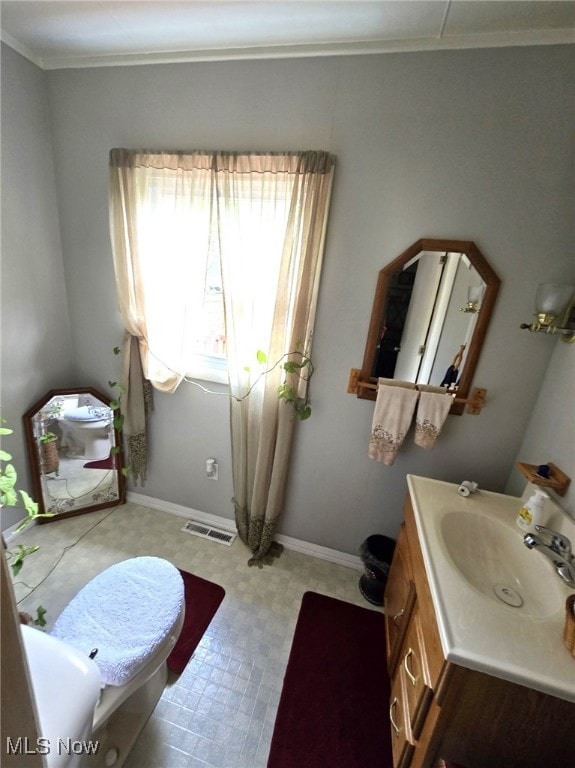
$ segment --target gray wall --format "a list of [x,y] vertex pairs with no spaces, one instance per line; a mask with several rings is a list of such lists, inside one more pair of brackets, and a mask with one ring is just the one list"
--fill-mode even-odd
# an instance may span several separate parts
[[[29,487],[28,466],[21,425],[22,414],[50,388],[67,385],[72,381],[72,351],[56,195],[52,151],[48,118],[48,98],[45,73],[2,44],[2,114],[1,129],[2,151],[1,326],[1,383],[2,415],[14,432],[2,445],[12,454],[22,487]],[[3,510],[2,528],[22,519],[21,511]]]
[[[317,371],[312,382],[312,419],[298,426],[287,504],[280,528],[283,534],[353,554],[371,532],[397,534],[407,472],[451,480],[473,479],[488,489],[503,490],[510,477],[556,341],[519,330],[519,324],[530,319],[536,285],[544,279],[573,280],[573,161],[570,140],[574,111],[570,96],[575,66],[572,47],[559,46],[329,58],[168,65],[52,71],[46,75],[74,362],[73,382],[106,389],[106,381],[118,376],[118,362],[111,352],[123,337],[115,290],[107,217],[107,156],[111,147],[259,149],[326,149],[338,157],[313,353]],[[361,365],[376,276],[380,267],[421,236],[474,239],[503,281],[492,327],[476,373],[476,384],[488,388],[489,403],[480,416],[449,417],[435,450],[428,452],[414,446],[410,436],[393,467],[385,467],[366,458],[373,405],[345,393],[350,369]],[[142,492],[153,497],[230,518],[233,514],[227,401],[183,384],[174,396],[158,395],[151,425],[152,455],[148,481]],[[208,455],[220,460],[220,479],[216,484],[203,476]],[[573,401],[573,380],[565,382],[564,403]],[[31,65],[14,62],[14,72]],[[26,317],[16,327],[26,329]]]
[[[526,430],[517,457],[520,461],[537,465],[548,462],[552,462],[575,481],[575,400],[574,396],[575,376],[575,345],[557,340],[554,352],[542,383],[541,389]],[[504,492],[518,495],[522,493],[525,480],[518,470],[513,469]],[[575,517],[575,482],[572,482],[563,498],[558,499],[562,507],[568,511]]]

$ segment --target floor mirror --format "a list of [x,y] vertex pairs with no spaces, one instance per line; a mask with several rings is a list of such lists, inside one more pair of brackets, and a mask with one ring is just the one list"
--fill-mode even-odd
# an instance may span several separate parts
[[39,512],[53,514],[48,518],[39,518],[41,523],[117,505],[125,501],[125,486],[121,460],[121,437],[114,425],[114,413],[110,406],[110,399],[93,388],[50,390],[23,415],[35,500],[39,505]]

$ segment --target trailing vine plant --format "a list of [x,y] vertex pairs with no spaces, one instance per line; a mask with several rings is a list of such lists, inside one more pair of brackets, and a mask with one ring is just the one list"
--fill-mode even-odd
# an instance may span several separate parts
[[[262,378],[279,366],[288,374],[278,388],[278,399],[283,400],[291,406],[300,420],[307,420],[311,415],[311,410],[308,386],[304,398],[297,396],[298,388],[290,380],[289,375],[295,375],[302,381],[308,384],[315,370],[311,359],[307,353],[297,350],[285,353],[272,365],[268,366],[268,359],[265,352],[258,350],[256,354],[257,363],[261,366],[265,366],[249,388],[243,395],[239,396],[227,393],[216,392],[204,387],[197,382],[186,378],[185,380],[197,386],[206,393],[226,396],[240,402],[248,397]],[[295,355],[299,356],[299,361],[289,360],[283,361]],[[244,370],[249,372],[251,367],[247,366]]]
[[[39,518],[48,518],[53,517],[55,513],[38,513],[38,503],[34,501],[26,491],[16,488],[17,476],[16,470],[11,462],[13,456],[0,447],[0,507],[8,506],[12,507],[17,506],[20,500],[24,505],[26,517],[15,530],[19,532],[32,522]],[[25,558],[39,549],[39,545],[29,546],[19,544],[15,550],[6,550],[6,556],[14,576],[18,575],[23,567]],[[30,619],[38,626],[46,626],[45,618],[46,610],[40,605],[37,609],[35,619],[24,613],[25,619]],[[0,436],[11,435],[14,431],[4,426],[5,420],[0,418]]]
[[[304,381],[308,384],[315,370],[310,357],[304,352],[297,351],[284,354],[277,363],[264,371],[262,375],[267,374],[279,364],[287,374],[295,374],[299,379]],[[304,398],[300,398],[297,393],[298,387],[293,385],[287,376],[278,388],[278,398],[292,406],[297,417],[302,421],[308,419],[311,415],[311,408],[309,400],[309,387],[306,387],[306,393]],[[259,350],[257,354],[259,364],[267,364],[267,358],[265,353]],[[299,361],[290,360],[283,362],[284,358],[299,355]]]
[[[306,393],[304,398],[298,397],[298,386],[294,386],[288,375],[296,375],[300,380],[309,384],[315,369],[310,356],[304,351],[298,349],[284,354],[272,365],[268,366],[268,359],[266,353],[261,350],[257,351],[256,358],[259,365],[265,367],[245,393],[240,396],[233,395],[226,392],[218,392],[207,388],[190,378],[184,376],[184,381],[196,386],[206,393],[216,395],[228,397],[240,402],[248,397],[262,378],[279,366],[288,374],[278,388],[278,398],[289,404],[293,409],[297,417],[302,421],[311,417],[311,408],[309,394],[309,387],[306,387]],[[121,411],[121,397],[126,391],[122,384],[115,381],[108,381],[109,386],[118,391],[118,397],[110,402],[110,408],[115,412],[114,425],[117,429],[121,430],[124,420]],[[118,355],[122,350],[118,347],[114,347],[114,354]],[[299,360],[285,360],[295,355],[299,356]],[[114,448],[113,452],[118,452],[120,448]],[[248,373],[250,369],[248,365],[245,369]],[[127,474],[129,470],[121,470]]]

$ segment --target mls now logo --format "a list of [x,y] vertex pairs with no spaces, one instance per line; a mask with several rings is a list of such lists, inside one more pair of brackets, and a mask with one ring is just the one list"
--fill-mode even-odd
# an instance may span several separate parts
[[21,755],[38,754],[45,755],[50,754],[51,750],[50,740],[43,737],[38,737],[35,741],[27,737],[19,737],[14,742],[11,737],[7,737],[6,742],[6,751],[8,755]]
[[49,738],[39,737],[35,740],[21,736],[14,740],[10,737],[7,737],[6,744],[6,751],[8,755],[28,755],[35,754],[46,755],[54,753],[71,755],[92,754],[97,754],[99,747],[99,742],[74,740],[70,738],[62,739],[58,739],[54,745]]

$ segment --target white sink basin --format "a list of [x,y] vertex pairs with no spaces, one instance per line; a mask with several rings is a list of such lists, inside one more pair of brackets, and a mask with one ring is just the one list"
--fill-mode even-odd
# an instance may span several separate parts
[[[407,480],[427,577],[435,611],[444,656],[448,661],[571,701],[575,703],[575,661],[563,644],[566,598],[573,592],[555,573],[552,563],[540,552],[528,549],[523,543],[523,533],[515,523],[522,499],[482,490],[464,499],[457,494],[457,484],[408,475]],[[575,543],[575,522],[557,506],[550,510],[549,526],[563,533]]]
[[522,612],[541,618],[554,614],[563,604],[563,591],[555,576],[550,562],[525,547],[520,530],[516,532],[498,520],[484,515],[472,515],[463,511],[451,511],[441,517],[440,529],[444,544],[454,565],[465,579],[485,597],[518,612]]

